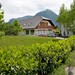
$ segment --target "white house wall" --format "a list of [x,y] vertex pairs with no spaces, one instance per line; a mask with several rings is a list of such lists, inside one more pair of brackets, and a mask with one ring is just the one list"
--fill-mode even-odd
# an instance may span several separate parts
[[34,35],[38,35],[36,36],[43,35],[48,35],[48,30],[35,30],[35,31]]
[[35,29],[35,31],[34,35],[40,36],[38,35],[50,36],[55,36],[55,32],[54,34],[53,31],[45,30],[41,30]]

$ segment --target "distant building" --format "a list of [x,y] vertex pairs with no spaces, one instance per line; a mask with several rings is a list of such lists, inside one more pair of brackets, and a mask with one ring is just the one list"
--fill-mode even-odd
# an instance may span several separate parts
[[55,33],[51,30],[56,29],[55,25],[53,23],[50,19],[40,16],[34,16],[34,17],[27,19],[21,20],[20,23],[21,24],[23,28],[23,32],[21,32],[21,35],[31,35],[44,36],[55,36]]

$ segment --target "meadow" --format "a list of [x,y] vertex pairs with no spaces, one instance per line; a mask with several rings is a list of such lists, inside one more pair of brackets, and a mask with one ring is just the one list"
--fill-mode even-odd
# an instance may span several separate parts
[[49,41],[51,38],[49,37],[45,37],[31,36],[2,36],[0,39],[0,47],[14,46],[22,45],[26,46],[30,46],[30,45],[38,43],[42,44]]

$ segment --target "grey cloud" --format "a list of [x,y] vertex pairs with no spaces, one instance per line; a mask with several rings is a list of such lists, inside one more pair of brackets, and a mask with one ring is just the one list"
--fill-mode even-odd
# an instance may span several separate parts
[[33,15],[37,12],[47,9],[51,9],[52,10],[58,14],[60,7],[62,4],[62,3],[66,4],[67,7],[69,7],[69,5],[74,1],[72,0],[0,0],[1,4],[2,2],[3,7],[2,7],[5,12],[5,20],[7,21],[11,18],[16,17],[28,15]]

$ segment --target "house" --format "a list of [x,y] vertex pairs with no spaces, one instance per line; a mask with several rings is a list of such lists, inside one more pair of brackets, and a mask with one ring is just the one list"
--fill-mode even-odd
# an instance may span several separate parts
[[21,24],[23,28],[23,33],[22,31],[21,35],[31,35],[44,36],[55,36],[55,33],[51,30],[56,29],[55,25],[53,23],[50,19],[40,16],[34,16],[34,17],[27,19],[23,19],[25,20],[20,21],[20,25]]

